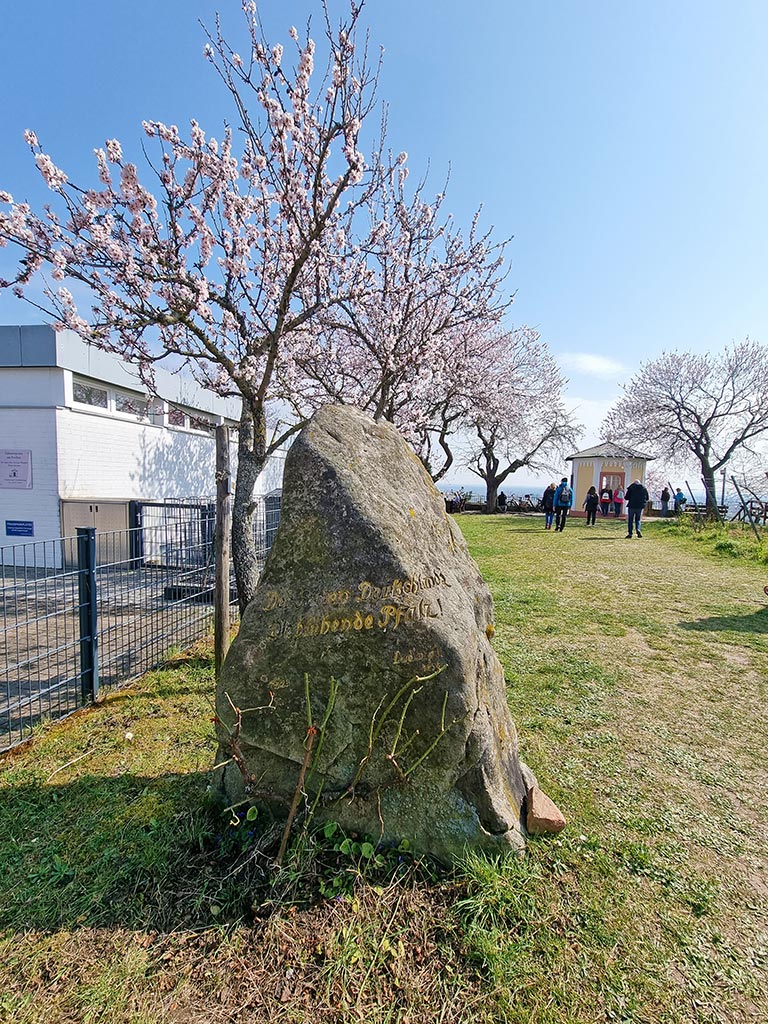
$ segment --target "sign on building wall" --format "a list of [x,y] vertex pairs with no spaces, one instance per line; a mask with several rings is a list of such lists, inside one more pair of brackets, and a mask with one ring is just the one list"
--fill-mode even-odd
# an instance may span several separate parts
[[5,520],[5,531],[7,536],[17,536],[34,537],[34,521]]
[[0,488],[11,489],[32,489],[32,450],[0,450]]

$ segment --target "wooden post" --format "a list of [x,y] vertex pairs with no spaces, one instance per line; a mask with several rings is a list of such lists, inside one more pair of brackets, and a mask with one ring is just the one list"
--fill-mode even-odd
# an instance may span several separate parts
[[696,516],[696,523],[698,524],[700,517],[699,506],[694,496],[691,488],[689,482],[685,479],[685,484],[690,494]]
[[215,674],[218,679],[230,643],[230,574],[232,522],[231,518],[229,436],[229,427],[223,424],[216,427],[216,513],[215,536],[215,605],[214,632]]
[[734,476],[731,476],[731,480],[737,492],[743,508],[748,518],[753,531],[759,542],[760,536],[749,508],[743,497],[743,496]]

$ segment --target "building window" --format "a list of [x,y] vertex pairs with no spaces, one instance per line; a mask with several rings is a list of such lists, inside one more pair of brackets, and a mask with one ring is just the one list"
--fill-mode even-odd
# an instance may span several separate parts
[[215,432],[215,425],[210,420],[203,416],[190,414],[189,419],[189,423],[190,429],[201,431],[211,434]]
[[141,419],[146,419],[148,411],[148,402],[142,395],[119,392],[115,392],[115,410],[120,413],[134,416]]
[[188,409],[165,402],[156,396],[148,396],[138,392],[125,391],[112,387],[101,386],[84,378],[73,377],[73,403],[101,410],[120,418],[131,418],[161,426],[166,425],[211,435],[215,434],[216,424],[211,416],[203,412]]
[[164,404],[162,400],[155,398],[149,403],[149,418],[154,425],[163,426],[165,413]]
[[79,403],[104,409],[108,409],[108,394],[107,390],[78,380],[74,380],[73,385],[73,400]]

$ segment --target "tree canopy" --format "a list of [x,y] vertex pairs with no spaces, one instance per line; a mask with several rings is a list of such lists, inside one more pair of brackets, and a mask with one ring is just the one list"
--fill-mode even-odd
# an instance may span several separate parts
[[[255,1],[245,0],[246,44],[239,53],[216,26],[208,35],[206,56],[228,91],[232,117],[217,139],[193,119],[187,131],[152,119],[142,123],[150,144],[142,172],[114,138],[94,152],[97,183],[78,185],[54,161],[31,129],[25,135],[36,166],[51,191],[51,202],[40,212],[0,190],[0,245],[16,245],[21,253],[16,276],[1,283],[86,340],[136,364],[149,390],[153,385],[153,367],[162,360],[185,366],[203,387],[241,400],[233,526],[233,552],[241,608],[250,602],[258,577],[254,532],[254,485],[269,456],[288,440],[311,411],[329,401],[351,402],[397,424],[429,463],[437,446],[446,456],[434,475],[444,472],[454,456],[446,438],[484,408],[493,420],[486,383],[496,380],[511,397],[502,418],[507,438],[513,421],[519,438],[537,421],[537,389],[514,392],[506,367],[493,361],[505,358],[504,332],[495,330],[512,299],[503,293],[505,241],[497,242],[473,220],[466,234],[443,210],[445,191],[428,198],[423,179],[409,192],[407,157],[384,149],[385,116],[373,134],[363,131],[375,107],[378,69],[360,35],[361,2],[351,0],[347,19],[334,28],[323,0],[325,37],[320,46],[290,27],[288,45],[270,44],[261,34]],[[528,465],[549,441],[549,422],[543,440],[526,437],[519,457]],[[27,286],[40,271],[47,272],[43,301],[34,300]],[[78,282],[91,297],[90,310],[79,308],[67,283]],[[516,352],[530,345],[532,360],[542,350],[532,335],[522,332]]]
[[728,346],[720,353],[665,352],[657,359],[646,363],[624,388],[624,394],[609,412],[602,426],[603,437],[649,448],[671,460],[694,460],[700,470],[710,506],[716,504],[715,474],[731,462],[735,456],[754,453],[756,441],[768,433],[768,346],[747,339]]

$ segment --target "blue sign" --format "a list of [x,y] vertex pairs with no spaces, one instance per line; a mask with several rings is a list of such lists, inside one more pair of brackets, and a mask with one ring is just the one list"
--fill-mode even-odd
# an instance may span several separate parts
[[33,521],[27,521],[5,520],[5,532],[7,536],[13,536],[34,537],[34,525]]

